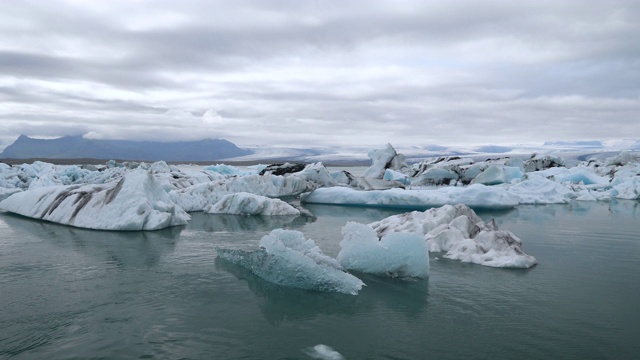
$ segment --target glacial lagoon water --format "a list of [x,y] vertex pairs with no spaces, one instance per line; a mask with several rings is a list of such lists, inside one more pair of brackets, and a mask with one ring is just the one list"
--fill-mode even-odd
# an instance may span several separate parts
[[327,255],[337,256],[342,227],[347,221],[372,222],[398,212],[351,207],[307,206],[313,216],[268,218],[195,214],[187,226],[152,232],[107,232],[83,230],[0,213],[0,359],[310,359],[304,350],[320,343],[330,346],[348,359],[640,359],[640,203],[632,200],[607,203],[573,203],[568,205],[520,206],[510,211],[478,213],[486,221],[494,216],[500,228],[512,231],[523,240],[525,251],[538,259],[539,265],[529,270],[497,269],[438,258],[438,254],[432,254],[429,280],[405,281],[359,275],[367,285],[357,296],[319,293],[280,287],[266,282],[230,264],[216,260],[215,247],[254,249],[261,237],[275,228],[297,229],[316,242]]

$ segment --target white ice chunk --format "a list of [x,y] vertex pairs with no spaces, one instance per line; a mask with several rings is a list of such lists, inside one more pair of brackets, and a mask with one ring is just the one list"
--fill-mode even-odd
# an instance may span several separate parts
[[332,348],[324,344],[320,344],[313,347],[302,350],[309,356],[314,359],[325,360],[344,360],[344,357],[340,353],[336,351]]
[[14,194],[0,203],[0,208],[25,216],[83,228],[106,230],[156,230],[171,226],[186,224],[190,217],[184,210],[172,203],[168,195],[152,174],[142,170],[129,171],[120,181],[102,185],[81,185],[42,187]]
[[395,207],[400,208],[423,209],[441,206],[447,204],[464,204],[471,207],[502,209],[511,208],[518,205],[518,196],[510,194],[502,188],[490,187],[479,184],[475,184],[467,187],[443,187],[435,189],[411,190],[398,189],[363,191],[342,187],[322,188],[303,195],[302,202],[339,205],[353,205],[379,207]]
[[340,244],[342,249],[336,258],[344,268],[361,272],[394,277],[407,277],[426,278],[429,273],[429,261],[428,250],[422,236],[415,233],[401,232],[391,233],[379,239],[375,231],[369,226],[349,221],[342,230],[344,237]]
[[447,252],[444,256],[446,258],[495,267],[518,268],[528,268],[537,264],[536,259],[524,253],[521,240],[509,231],[499,231],[493,221],[486,224],[467,206],[459,204],[454,206],[448,205],[423,212],[413,212],[392,216],[368,225],[376,231],[378,237],[385,236],[395,232],[403,232],[416,233],[423,236],[430,252]]
[[335,292],[354,295],[364,286],[363,282],[354,276],[344,272],[342,266],[334,259],[324,254],[311,239],[305,239],[301,232],[290,230],[276,229],[261,239],[260,243],[261,249],[256,251],[248,251],[217,248],[218,257],[247,269],[266,281],[285,286],[325,292]]
[[524,253],[521,248],[522,242],[513,233],[506,231],[483,230],[473,239],[458,238],[444,256],[446,258],[493,267],[510,268],[529,268],[537,264],[536,258]]
[[210,207],[206,212],[214,214],[256,215],[274,216],[283,215],[300,215],[300,211],[289,204],[279,199],[275,199],[243,192],[223,196],[221,200]]

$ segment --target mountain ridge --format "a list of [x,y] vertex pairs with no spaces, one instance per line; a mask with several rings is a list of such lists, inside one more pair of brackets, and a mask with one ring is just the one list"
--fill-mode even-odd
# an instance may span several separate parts
[[0,158],[26,159],[32,158],[69,159],[77,158],[116,159],[143,161],[210,161],[249,155],[252,151],[239,148],[233,143],[223,139],[206,139],[195,141],[161,142],[153,141],[113,140],[86,139],[81,136],[66,136],[54,139],[36,139],[22,134],[14,143],[6,147],[0,155]]

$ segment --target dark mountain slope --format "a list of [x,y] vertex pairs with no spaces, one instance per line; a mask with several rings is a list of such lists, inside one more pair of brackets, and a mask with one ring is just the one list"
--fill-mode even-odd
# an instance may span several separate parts
[[13,158],[17,159],[38,158],[63,159],[84,158],[133,160],[146,161],[205,161],[225,159],[251,154],[251,151],[240,149],[235,144],[223,139],[208,139],[197,141],[171,142],[133,141],[123,140],[105,140],[85,139],[80,136],[68,136],[56,139],[35,139],[22,135],[2,152],[0,158]]

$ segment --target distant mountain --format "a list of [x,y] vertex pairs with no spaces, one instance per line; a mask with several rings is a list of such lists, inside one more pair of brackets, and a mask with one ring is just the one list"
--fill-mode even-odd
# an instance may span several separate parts
[[566,147],[571,147],[592,148],[602,148],[603,146],[602,141],[548,141],[543,144],[543,146]]
[[512,151],[513,149],[512,147],[508,147],[493,145],[485,145],[487,146],[482,146],[475,149],[474,150],[481,153],[504,153]]
[[121,140],[106,140],[86,139],[81,136],[67,136],[56,139],[36,139],[21,135],[14,143],[5,148],[0,157],[21,159],[34,158],[67,159],[82,158],[109,159],[149,161],[210,161],[249,155],[251,151],[238,148],[235,144],[223,139],[207,139],[198,141],[170,142],[135,141]]

